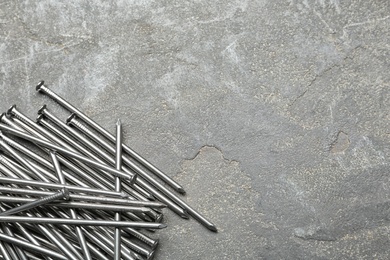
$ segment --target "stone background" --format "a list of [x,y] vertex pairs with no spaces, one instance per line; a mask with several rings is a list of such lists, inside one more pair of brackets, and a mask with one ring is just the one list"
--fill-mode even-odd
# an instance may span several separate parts
[[389,174],[390,136],[389,41],[390,1],[291,0],[157,1],[16,1],[0,0],[0,104],[3,112],[13,104],[34,119],[40,105],[47,103],[49,109],[65,117],[66,113],[49,99],[34,92],[38,80],[45,80],[48,86],[113,132],[117,118],[122,118],[126,132],[125,140],[133,148],[183,185],[187,191],[185,199],[217,225],[219,233],[211,233],[193,220],[182,220],[166,210],[165,222],[169,227],[156,233],[161,240],[156,259],[387,259],[390,252],[390,189]]

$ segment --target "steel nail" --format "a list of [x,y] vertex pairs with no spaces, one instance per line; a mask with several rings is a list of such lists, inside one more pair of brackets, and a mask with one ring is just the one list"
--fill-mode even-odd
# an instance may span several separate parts
[[12,222],[28,223],[41,224],[39,223],[52,224],[77,225],[84,226],[99,226],[122,227],[143,228],[160,229],[168,227],[164,224],[151,222],[152,223],[146,222],[138,222],[120,221],[98,220],[86,220],[76,219],[78,220],[70,219],[57,218],[35,217],[11,216],[0,216],[0,222],[5,222],[14,223]]
[[[47,111],[46,107],[45,109],[46,113],[44,115],[43,113],[38,116],[37,121],[38,122],[45,127],[55,134],[59,136],[64,140],[76,148],[78,152],[80,152],[94,160],[101,163],[105,163],[96,155],[92,153],[84,147],[80,146],[75,140],[80,140],[84,138],[83,136],[77,136],[71,135],[75,137],[73,138],[70,137],[70,134],[75,134],[71,128],[62,122],[56,117]],[[115,179],[111,175],[104,171],[100,171],[106,175],[101,176],[95,172],[90,172],[90,178],[97,178],[101,182],[105,184],[108,188],[114,189],[115,187],[111,180]],[[135,191],[128,185],[124,184],[124,191],[138,198],[142,199],[142,195]],[[53,125],[46,121],[44,117],[48,118],[56,124],[60,128],[66,131],[62,132]]]
[[[164,203],[172,210],[179,215],[184,218],[188,218],[187,213],[181,208],[172,202],[171,200],[173,200],[180,205],[176,200],[185,203],[181,200],[153,178],[151,177],[141,169],[138,166],[138,172],[140,177],[144,177],[146,179],[155,186],[159,190],[157,190],[148,183],[141,178],[137,179],[136,183],[143,187],[154,195],[158,199]],[[72,119],[67,120],[68,124],[71,124],[84,133],[86,135],[90,137],[91,131],[84,127],[79,127],[83,124],[79,121],[74,116],[70,118]],[[94,140],[96,142],[100,145],[111,151],[115,151],[111,144],[101,138]],[[129,160],[125,155],[122,159],[125,163],[133,164],[133,167],[137,167],[134,163]],[[166,191],[164,193],[168,191],[170,195],[165,194],[165,195],[161,194],[159,191]],[[121,169],[125,170],[126,168],[124,167]],[[200,213],[196,213],[200,215]]]
[[52,195],[47,196],[22,205],[0,213],[0,216],[7,216],[38,207],[46,204],[56,200],[61,199],[68,200],[69,198],[69,194],[68,190],[65,188],[59,192]]
[[[74,152],[78,152],[74,148],[44,128],[35,123],[31,120],[18,111],[15,115],[19,115],[19,117],[13,117],[14,124],[12,124],[8,121],[6,121],[5,116],[3,121],[15,128],[15,124],[16,125],[20,126],[28,132],[37,137],[49,142],[53,141],[54,143],[63,147],[64,148]],[[111,183],[107,182],[99,175],[95,174],[94,170],[89,167],[83,163],[75,159],[71,159],[70,161],[62,156],[58,156],[59,160],[67,167],[72,171],[85,180],[93,186],[103,189],[107,189],[106,185]],[[47,152],[49,150],[46,148],[37,146]],[[91,174],[95,176],[95,179],[90,176]],[[23,120],[19,119],[23,117]]]
[[[86,242],[89,249],[97,258],[97,259],[108,260],[109,260],[103,252],[102,252],[93,244],[87,241]],[[73,231],[69,226],[65,225],[58,225],[58,227],[62,230],[69,236],[74,239],[78,239],[77,238]],[[66,218],[70,218],[71,216],[68,215],[64,212],[60,212],[56,211],[56,213],[60,213],[60,215]],[[50,217],[54,218],[56,216],[49,211],[45,213]]]
[[[51,180],[50,182],[56,180],[54,174],[36,162],[43,162],[48,161],[42,157],[41,157],[34,152],[8,137],[4,135],[2,137],[5,142],[11,147],[15,149],[19,152],[21,157],[25,160],[34,168],[41,173],[47,178]],[[31,171],[14,161],[10,159],[6,159],[5,165],[15,172],[21,177],[25,179],[33,179],[29,176],[32,175]]]
[[[12,105],[7,111],[7,115],[10,116],[14,116],[14,121],[19,123],[20,126],[32,134],[36,135],[37,137],[45,140],[46,141],[51,141],[56,143],[58,140],[58,138],[47,131],[43,128],[39,127],[36,123],[21,112],[17,110],[16,105]],[[71,147],[67,146],[68,150]]]
[[17,136],[34,143],[44,146],[48,148],[62,153],[80,160],[94,167],[102,169],[107,171],[126,180],[132,181],[136,177],[124,173],[115,169],[104,164],[99,163],[84,156],[78,153],[73,152],[69,150],[39,138],[32,136],[21,131],[16,130],[4,124],[0,124],[0,129],[10,134]]
[[[77,237],[83,253],[84,257],[84,259],[88,260],[92,260],[92,258],[89,250],[83,233],[80,227],[78,226],[75,227],[76,231]],[[64,175],[63,175],[60,163],[55,152],[50,152],[50,154],[53,164],[56,173],[59,181],[62,185],[65,185],[66,183]],[[70,209],[69,211],[73,219],[77,219],[77,214],[75,209]]]
[[139,239],[141,241],[148,245],[153,249],[154,249],[158,246],[159,240],[160,239],[155,239],[151,238],[146,235],[142,233],[137,230],[130,228],[124,228],[122,230],[131,236],[132,236]]
[[[41,260],[42,258],[42,256],[40,255],[38,256],[34,254],[27,251],[26,253],[26,257],[27,256],[29,260]],[[44,259],[48,259],[47,257]],[[43,257],[45,257],[44,255]]]
[[[51,223],[40,222],[35,222],[35,223],[42,234],[46,237],[62,251],[68,258],[73,259],[81,259],[78,256],[79,253],[75,250],[73,246],[69,244],[66,240],[62,235],[54,234],[53,230],[53,226],[47,225]],[[37,217],[30,213],[27,213],[27,217],[22,217],[24,218],[37,219],[42,219],[43,221],[42,215],[37,211],[35,210],[33,211]],[[16,218],[18,218],[15,216],[0,216],[0,218],[7,217],[11,219]],[[45,225],[41,224],[45,223]],[[11,222],[13,221],[8,221]]]
[[[42,233],[37,225],[22,223],[24,224],[19,224],[25,226],[29,233],[40,245],[38,246],[41,246],[46,247],[46,248],[57,252],[61,252],[57,246],[53,243]],[[26,239],[19,235],[18,238],[22,239]],[[11,223],[14,225],[18,224],[20,223]]]
[[[140,222],[144,221],[143,219],[139,217],[135,214],[131,212],[123,212],[122,214],[123,220],[129,221],[133,221]],[[99,216],[106,216],[101,218],[101,219],[105,219],[114,220],[114,215],[116,215],[112,212],[104,211],[95,211],[99,213]],[[154,229],[148,229],[148,231],[154,232]]]
[[50,182],[50,180],[44,176],[41,172],[37,171],[34,167],[11,147],[5,142],[3,136],[1,132],[0,135],[0,147],[11,155],[21,164],[26,168],[32,172],[35,176],[42,180],[46,182]]
[[79,250],[77,250],[75,246],[66,238],[65,237],[57,228],[51,225],[48,226],[51,227],[51,230],[58,239],[77,256],[78,259],[83,260],[85,259],[83,255],[81,254]]
[[[13,244],[7,243],[5,243],[5,246],[6,250],[9,254],[11,258],[11,259],[16,260],[14,259],[18,259],[18,256],[15,250],[14,251],[14,247]],[[12,237],[11,235],[10,237]]]
[[[22,225],[18,223],[13,223],[13,224],[20,232],[23,236],[23,238],[27,239],[29,241],[35,245],[40,246],[42,246],[40,242],[38,242],[38,240]],[[51,258],[47,256],[42,256],[47,260],[52,260]]]
[[[118,119],[117,123],[116,124],[116,151],[115,162],[115,166],[117,170],[121,170],[122,166],[122,125],[120,120]],[[119,228],[115,228],[114,233],[114,259],[116,260],[120,260],[121,256],[121,229]],[[115,191],[120,192],[121,190],[121,182],[120,178],[116,177],[115,178]],[[115,219],[116,221],[120,221],[120,213],[116,212],[118,213],[115,213]]]
[[[147,260],[153,254],[151,253],[155,250],[149,250],[145,248],[134,243],[128,239],[124,237],[122,238],[125,243],[122,244],[125,244],[132,250],[143,255],[147,256]],[[113,231],[109,229],[105,229],[104,231],[110,236],[114,235],[114,233]],[[84,213],[82,216],[87,219],[94,219],[91,217]],[[98,228],[99,230],[103,230],[103,228],[99,227]]]
[[[117,205],[107,204],[94,203],[82,202],[69,201],[65,203],[63,202],[47,203],[48,206],[53,206],[67,208],[75,208],[86,209],[101,210],[117,212],[125,212],[144,213],[149,212],[150,208],[145,207],[123,206],[118,207]],[[4,202],[17,203],[28,203],[36,201],[32,198],[18,197],[4,196],[0,196],[0,201]]]
[[[160,208],[167,206],[158,202],[151,202],[153,201],[148,202],[133,200],[108,197],[92,196],[69,193],[69,199],[73,201],[95,202],[99,202],[105,204],[123,205],[130,206],[141,207]],[[11,187],[0,186],[0,192],[7,194],[19,194],[37,196],[49,196],[55,193],[51,191],[47,191],[32,189],[17,188]]]
[[[108,189],[102,185],[93,178],[90,178],[88,174],[86,174],[62,156],[59,156],[59,160],[67,167],[72,171],[78,174],[78,177],[74,176],[70,173],[68,171],[64,171],[65,176],[72,182],[77,185],[85,187],[90,187],[78,178],[81,177],[93,186],[95,186],[104,189]],[[34,160],[34,161],[38,162],[51,170],[53,168],[52,164],[47,160],[21,145],[13,140],[9,138],[3,138],[7,143],[23,153]],[[21,121],[17,124],[12,120],[4,116],[0,118],[1,122],[2,122],[18,130],[27,131],[19,126],[25,123]],[[40,134],[36,131],[30,128],[31,133],[37,136],[42,136],[44,139],[45,137]],[[46,152],[49,150],[39,146],[38,147]],[[33,165],[33,166],[37,168],[37,165]],[[42,168],[38,170],[43,171]]]
[[[104,251],[110,256],[113,257],[113,251],[107,244],[102,241],[103,240],[102,237],[99,237],[94,234],[93,234],[88,230],[85,228],[83,228],[83,230],[86,235],[90,240],[96,244]],[[129,256],[129,259],[134,260],[135,260],[133,257]]]
[[[18,256],[18,259],[24,260],[28,260],[26,255],[25,255],[24,251],[20,249],[20,248],[15,245],[13,245],[13,248],[15,252]],[[2,225],[1,225],[6,234],[12,237],[16,237],[15,236],[13,232],[10,228],[6,223],[2,223]]]
[[[83,147],[77,142],[69,138],[64,132],[60,131],[55,127],[49,123],[45,121],[42,114],[36,118],[37,123],[41,125],[49,131],[54,135],[58,136],[58,141],[57,143],[62,145],[68,149],[75,152],[80,152],[85,155],[90,157],[90,158],[95,160],[94,155],[87,150]],[[103,176],[84,164],[76,160],[77,166],[81,166],[82,170],[86,171],[86,174],[80,174],[85,178],[94,185],[98,187],[101,187],[105,189],[113,189],[114,185],[110,182],[106,180],[107,176]],[[110,174],[104,171],[100,171],[103,173],[112,177]]]
[[7,244],[2,241],[0,241],[0,250],[1,254],[5,260],[13,260],[10,255],[6,248],[6,246]]
[[[115,137],[102,127],[87,116],[75,107],[58,95],[52,91],[44,85],[44,81],[42,81],[36,86],[36,90],[41,93],[43,93],[50,97],[65,108],[71,112],[74,113],[89,125],[112,142],[115,143]],[[186,192],[181,185],[176,182],[144,158],[129,147],[123,144],[123,150],[128,154],[153,173],[177,191],[183,194]]]
[[[43,114],[49,118],[66,131],[75,136],[81,142],[90,148],[95,152],[98,153],[108,161],[110,161],[113,165],[116,161],[106,153],[100,150],[97,146],[93,144],[74,130],[68,127],[61,122],[58,122],[59,120],[47,110],[46,106],[45,108],[41,109],[41,114]],[[171,202],[171,201],[157,191],[152,188],[151,186],[140,179],[139,182],[148,190],[157,197],[158,195],[159,200],[166,204],[172,210],[179,215],[184,218],[188,218],[188,216],[184,210]],[[130,170],[128,168],[122,167],[122,170],[130,174]],[[123,161],[127,159],[126,157],[122,157]],[[137,184],[132,186],[136,189]]]
[[[140,176],[144,178],[150,183],[157,188],[169,198],[182,207],[193,217],[210,230],[216,232],[217,232],[217,227],[198,212],[170,191],[154,179],[142,171],[136,171]],[[101,145],[105,147],[112,147],[106,142],[100,138],[97,140]],[[72,123],[76,126],[76,121],[75,116],[68,118],[68,123]],[[140,178],[138,178],[137,183],[141,184],[144,188],[147,184]],[[125,157],[123,157],[124,162],[129,163],[133,163]],[[155,196],[160,199],[158,196],[160,194],[154,194],[151,189],[147,189]],[[166,201],[162,201],[165,203],[169,206],[169,205]],[[79,126],[81,124],[78,120]]]
[[[7,176],[10,177],[14,178],[18,178],[22,177],[26,179],[31,179],[30,176],[25,173],[22,169],[26,170],[14,161],[15,164],[14,166],[13,162],[12,164],[13,160],[9,159],[6,155],[2,154],[0,154],[1,172]],[[20,166],[21,168],[15,167],[16,164]]]
[[34,245],[29,242],[24,241],[20,239],[3,234],[0,233],[0,240],[9,243],[14,244],[20,247],[22,247],[35,252],[53,257],[59,259],[67,260],[68,259],[64,256],[58,253],[51,250],[46,249],[42,247]]
[[[115,259],[115,252],[113,251],[114,247],[114,244],[111,239],[113,237],[109,237],[107,233],[101,231],[101,228],[95,229],[88,228],[86,227],[85,229],[89,230],[89,231],[106,245],[108,246],[108,250],[107,253]],[[130,259],[137,259],[137,258],[132,256],[129,250],[123,245],[122,246],[121,250],[121,255],[123,255],[123,258]]]
[[[93,142],[89,140],[84,136],[82,135],[77,131],[65,124],[60,121],[45,108],[41,110],[41,113],[48,117],[49,119],[53,121],[59,126],[67,132],[76,138],[87,147],[89,148],[97,154],[107,162],[111,164],[111,165],[115,165],[115,161],[109,154],[105,152]],[[154,200],[154,198],[152,194],[146,191],[135,183],[132,187],[133,189],[142,194],[148,198]],[[135,174],[132,170],[126,167],[122,167],[122,171],[123,171],[129,174]],[[115,154],[115,148],[111,148],[113,149],[113,154]],[[100,159],[99,162],[103,163]]]
[[[139,174],[139,176],[144,178],[150,183],[157,188],[169,198],[186,210],[189,214],[206,227],[212,231],[217,232],[216,226],[208,220],[202,215],[182,200],[162,185],[154,179],[149,176],[142,171],[137,171]],[[137,182],[144,187],[148,187],[147,189],[156,197],[161,200],[160,194],[155,192],[149,188],[151,186],[146,183],[141,178],[137,178]],[[97,140],[103,146],[108,147],[112,147],[108,143],[100,138],[101,139]],[[132,163],[126,157],[123,157],[124,162]],[[76,122],[74,115],[68,122]],[[171,205],[165,201],[162,201],[165,203],[169,206]]]
[[[62,129],[65,133],[61,132],[50,124],[42,117],[38,117],[40,123],[45,126],[58,135],[61,136],[71,144],[76,147],[78,147],[78,151],[88,156],[92,159],[100,163],[105,164],[108,162],[113,166],[115,165],[115,160],[109,155],[108,155],[101,150],[101,147],[96,146],[93,142],[90,141],[84,136],[69,126],[64,123],[58,118],[56,116],[49,112],[45,105],[40,110],[40,115],[42,115],[48,119],[52,122],[58,127]],[[125,191],[142,200],[147,200],[144,196],[148,198],[154,198],[151,194],[146,192],[137,185],[132,185],[132,187],[128,187],[124,182],[123,184],[122,184]],[[123,167],[122,170],[130,175],[134,175],[134,173]],[[85,147],[76,146],[77,144],[75,140],[83,144]],[[88,148],[95,153],[92,153],[84,147]],[[104,176],[112,179],[112,176],[108,176]],[[115,186],[111,183],[112,189]],[[100,157],[96,156],[97,153]]]
[[0,177],[0,183],[8,183],[29,186],[41,187],[51,189],[59,189],[66,188],[71,191],[91,194],[95,194],[108,196],[121,197],[126,197],[126,195],[122,193],[120,193],[113,191],[103,190],[84,187],[82,187],[71,185],[64,185],[56,183],[47,183],[38,181],[28,180],[18,179],[16,178]]

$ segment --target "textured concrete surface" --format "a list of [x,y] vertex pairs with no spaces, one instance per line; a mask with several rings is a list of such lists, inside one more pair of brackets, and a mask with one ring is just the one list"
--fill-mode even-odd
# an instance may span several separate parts
[[59,106],[35,92],[34,85],[42,78],[51,87],[112,131],[119,116],[125,124],[127,143],[185,186],[188,193],[184,198],[218,225],[219,233],[211,233],[193,220],[185,221],[167,211],[165,221],[170,227],[155,234],[162,240],[156,259],[385,259],[390,255],[389,227],[390,197],[389,167],[390,144],[389,28],[390,18],[390,2],[386,0],[370,1],[309,0],[247,1],[243,0],[203,1],[1,1],[0,6],[0,103],[3,111],[15,102],[22,111],[34,118],[40,105],[47,103],[49,108],[66,116]]

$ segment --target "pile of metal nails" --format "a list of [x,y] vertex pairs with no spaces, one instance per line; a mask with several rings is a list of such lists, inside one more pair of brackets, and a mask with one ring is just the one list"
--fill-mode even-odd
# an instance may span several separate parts
[[192,217],[210,230],[216,232],[216,226],[178,197],[186,192],[181,186],[122,142],[122,129],[120,119],[116,125],[116,136],[112,134],[44,85],[43,81],[37,85],[36,90],[50,97],[71,113],[65,124],[44,105],[39,111],[36,123],[13,106],[0,116],[0,253],[3,259],[152,259],[159,240],[151,238],[149,233],[167,227],[162,222],[162,208],[167,207],[183,218]]

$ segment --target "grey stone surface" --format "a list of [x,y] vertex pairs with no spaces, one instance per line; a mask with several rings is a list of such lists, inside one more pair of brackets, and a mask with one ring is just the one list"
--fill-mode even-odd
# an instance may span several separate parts
[[193,220],[184,221],[167,211],[165,221],[170,227],[155,234],[162,240],[156,259],[388,259],[390,244],[389,236],[390,188],[389,176],[390,134],[389,44],[390,2],[386,0],[372,1],[307,0],[273,1],[261,0],[187,1],[4,1],[0,2],[0,104],[3,111],[14,103],[32,118],[41,104],[47,103],[49,108],[65,117],[66,113],[56,104],[35,92],[34,85],[43,78],[51,88],[65,97],[103,125],[112,130],[118,117],[124,122],[127,143],[182,184],[188,192],[185,199],[217,225],[219,233],[211,233]]

